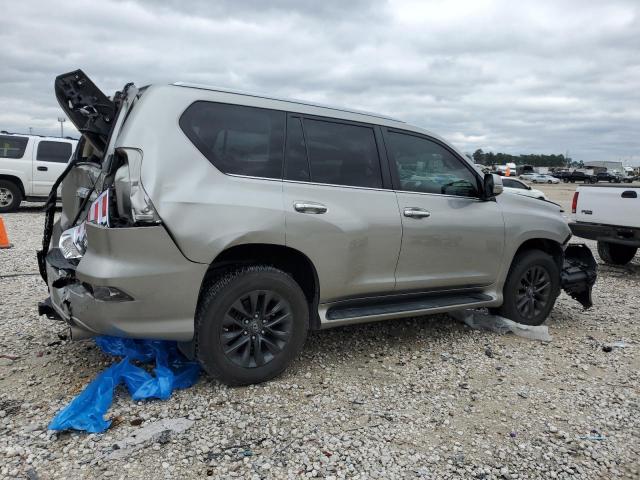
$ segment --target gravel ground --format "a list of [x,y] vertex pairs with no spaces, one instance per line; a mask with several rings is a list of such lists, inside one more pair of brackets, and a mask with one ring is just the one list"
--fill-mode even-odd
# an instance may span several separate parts
[[[563,293],[547,323],[554,340],[545,344],[509,335],[474,331],[444,315],[341,328],[312,334],[301,356],[282,377],[263,385],[231,389],[203,376],[194,388],[176,392],[169,401],[133,402],[124,391],[119,391],[108,414],[115,424],[106,434],[62,433],[47,432],[46,426],[56,412],[112,361],[89,342],[60,341],[61,323],[37,317],[36,303],[48,294],[38,275],[11,275],[37,272],[34,253],[40,240],[43,216],[35,206],[3,216],[14,248],[0,253],[0,478],[184,478],[215,477],[264,478],[309,477],[332,478],[570,478],[640,478],[640,328],[637,319],[639,308],[640,255],[629,267],[615,268],[601,265],[594,293],[595,307],[586,313]],[[183,431],[153,436],[134,448],[115,450],[113,446],[161,420],[182,419]],[[574,186],[542,186],[552,199],[567,205]],[[625,348],[605,348],[622,339]]]

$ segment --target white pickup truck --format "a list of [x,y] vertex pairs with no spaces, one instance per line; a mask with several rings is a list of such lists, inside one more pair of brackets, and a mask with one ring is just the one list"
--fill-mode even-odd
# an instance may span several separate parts
[[34,201],[46,200],[54,183],[66,167],[77,144],[76,140],[67,138],[47,137],[42,136],[14,134],[3,131],[0,134],[0,213],[15,211],[23,200]]
[[575,215],[575,220],[569,224],[572,231],[575,236],[597,241],[599,255],[605,263],[616,265],[625,265],[633,259],[640,245],[640,186],[580,185],[574,194],[572,205],[572,211]]

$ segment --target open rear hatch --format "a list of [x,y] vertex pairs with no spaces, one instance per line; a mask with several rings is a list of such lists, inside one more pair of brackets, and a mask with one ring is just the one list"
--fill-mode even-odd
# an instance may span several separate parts
[[[82,135],[71,160],[65,170],[53,185],[45,207],[45,221],[42,248],[37,254],[40,273],[44,280],[47,280],[45,261],[53,237],[56,242],[60,232],[74,226],[85,219],[90,205],[102,190],[105,177],[109,174],[109,160],[113,146],[112,138],[116,137],[128,110],[139,92],[130,82],[110,99],[94,84],[81,69],[57,76],[54,85],[55,94],[61,107],[70,120]],[[62,212],[59,226],[54,227],[54,217],[58,188],[62,183]]]

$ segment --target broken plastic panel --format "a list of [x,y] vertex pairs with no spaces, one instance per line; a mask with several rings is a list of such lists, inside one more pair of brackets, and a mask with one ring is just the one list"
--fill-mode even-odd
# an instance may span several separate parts
[[[95,433],[102,432],[109,428],[112,420],[105,420],[104,416],[112,403],[114,391],[117,386],[124,382],[134,401],[154,398],[165,399],[170,397],[174,389],[188,388],[196,382],[201,368],[197,362],[187,360],[179,351],[175,342],[154,340],[138,340],[113,337],[96,337],[95,342],[105,353],[124,358],[101,373],[78,395],[62,410],[58,413],[48,426],[49,430],[77,430]],[[131,362],[148,363],[155,360],[154,375]]]
[[548,331],[548,327],[543,325],[537,326],[524,325],[503,317],[476,310],[462,310],[464,311],[449,312],[449,316],[466,324],[470,327],[477,330],[482,329],[492,331],[501,335],[511,332],[518,336],[534,340],[549,342],[552,338]]

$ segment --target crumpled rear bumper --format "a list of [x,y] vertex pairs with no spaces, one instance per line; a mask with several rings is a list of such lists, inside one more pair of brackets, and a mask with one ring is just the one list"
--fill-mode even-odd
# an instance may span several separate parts
[[564,260],[561,275],[561,286],[565,292],[580,303],[587,309],[592,306],[592,299],[591,292],[597,278],[597,264],[590,249],[584,244],[569,244],[564,251]]
[[[83,336],[106,335],[123,337],[188,341],[193,337],[195,312],[201,283],[208,266],[190,261],[185,258],[162,226],[126,228],[105,228],[87,223],[88,250],[77,266],[67,262],[57,248],[50,249],[46,257],[46,265],[50,295],[50,310],[46,304],[39,308],[45,314],[54,312],[70,325],[73,331],[82,332]],[[123,298],[96,298],[99,287],[110,287],[124,293]]]

